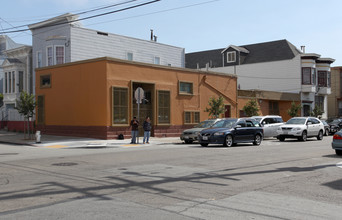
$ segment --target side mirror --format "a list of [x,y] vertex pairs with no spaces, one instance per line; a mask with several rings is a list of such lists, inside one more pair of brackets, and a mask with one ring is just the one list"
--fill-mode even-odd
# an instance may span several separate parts
[[243,127],[241,125],[237,125],[236,124],[235,129]]
[[307,122],[307,125],[312,125],[312,122]]

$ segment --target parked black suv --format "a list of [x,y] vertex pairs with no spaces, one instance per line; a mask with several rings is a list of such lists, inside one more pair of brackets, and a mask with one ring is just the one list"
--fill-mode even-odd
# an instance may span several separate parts
[[338,131],[342,128],[342,119],[340,118],[336,118],[332,119],[329,119],[325,121],[329,124],[330,128],[330,133],[333,134]]

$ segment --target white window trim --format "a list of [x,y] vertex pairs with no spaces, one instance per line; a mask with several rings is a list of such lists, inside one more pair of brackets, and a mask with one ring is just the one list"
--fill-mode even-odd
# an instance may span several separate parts
[[[49,66],[48,51],[49,48],[52,48],[52,62],[54,62],[54,55],[53,46],[47,46],[46,49],[46,66]],[[54,63],[51,64],[54,65]]]
[[[227,53],[227,63],[231,63],[236,62],[236,55],[236,51],[230,51],[228,52]],[[235,59],[232,61],[229,60],[229,54],[234,54],[234,57]]]
[[[126,60],[133,61],[134,61],[134,53],[130,51],[127,51],[126,54]],[[129,60],[128,58],[128,54],[132,54],[132,60]]]
[[57,56],[56,52],[57,52],[56,48],[59,47],[63,47],[64,52],[63,59],[63,65],[65,62],[65,53],[66,55],[65,50],[65,46],[63,45],[55,45],[54,48],[53,55],[54,59],[52,60],[54,60],[54,64],[57,64]]
[[[36,68],[40,68],[38,64],[39,57],[38,55],[40,52],[41,56],[41,57],[42,59],[43,58],[42,53],[42,51],[37,51],[36,54]],[[43,62],[42,64],[43,60],[41,59],[41,63],[41,67],[43,67]]]
[[[154,56],[154,58],[153,63],[157,65],[161,65],[161,58],[158,56]],[[159,63],[157,63],[155,62],[157,57],[158,59],[159,57]]]

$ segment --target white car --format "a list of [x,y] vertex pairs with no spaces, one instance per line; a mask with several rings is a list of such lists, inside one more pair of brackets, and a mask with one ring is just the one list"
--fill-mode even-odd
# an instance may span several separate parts
[[264,130],[264,137],[276,137],[277,135],[277,131],[278,127],[284,124],[284,123],[281,116],[277,115],[267,115],[265,116],[253,116],[252,118],[256,119],[262,126]]
[[324,130],[324,126],[322,122],[318,119],[313,117],[295,117],[293,118],[292,118],[283,125],[278,128],[277,131],[278,136],[277,137],[280,141],[284,141],[286,137],[287,138],[297,138],[298,140],[305,141],[310,137],[316,137],[318,141],[323,139]]

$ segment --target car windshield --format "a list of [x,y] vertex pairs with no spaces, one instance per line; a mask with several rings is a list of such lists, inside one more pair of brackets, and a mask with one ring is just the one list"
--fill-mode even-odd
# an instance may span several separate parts
[[340,123],[340,119],[335,119],[329,123],[335,124],[339,124]]
[[196,128],[208,128],[212,126],[215,122],[215,120],[205,120],[207,121],[203,121],[198,124],[195,126],[193,127]]
[[285,123],[287,124],[305,124],[306,120],[305,118],[291,118],[290,120]]
[[231,119],[227,120],[223,120],[219,121],[212,126],[212,128],[232,128],[237,121],[237,119]]
[[256,121],[260,122],[262,118],[260,117],[253,117],[253,119],[258,120]]

